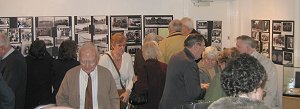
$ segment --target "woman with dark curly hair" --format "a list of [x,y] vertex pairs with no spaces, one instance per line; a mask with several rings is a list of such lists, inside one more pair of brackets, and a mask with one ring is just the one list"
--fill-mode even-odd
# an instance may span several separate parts
[[225,97],[221,98],[210,105],[208,109],[270,109],[261,101],[263,97],[263,89],[264,83],[266,79],[266,72],[264,68],[257,59],[247,54],[241,54],[238,58],[234,60],[222,71],[221,76],[221,85],[225,92],[229,97]]
[[59,89],[61,83],[67,71],[72,68],[79,65],[80,64],[77,60],[77,53],[76,55],[77,49],[77,45],[75,41],[67,40],[62,42],[59,48],[59,54],[58,59],[54,60],[53,63],[53,70],[52,70],[54,75],[53,84],[54,91],[53,92],[53,99],[55,102],[55,97]]
[[26,58],[27,68],[27,81],[26,90],[25,105],[24,109],[31,109],[43,104],[47,104],[51,103],[52,89],[52,82],[51,84],[52,75],[51,71],[53,59],[50,55],[46,50],[46,45],[44,41],[40,40],[35,40],[31,45],[29,50],[29,54]]

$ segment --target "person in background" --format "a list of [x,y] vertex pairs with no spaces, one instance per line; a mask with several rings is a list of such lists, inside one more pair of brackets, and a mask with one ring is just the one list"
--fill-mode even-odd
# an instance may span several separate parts
[[68,70],[62,82],[58,92],[56,96],[56,101],[58,106],[64,106],[73,108],[78,109],[119,109],[120,104],[116,86],[115,82],[109,70],[101,66],[97,65],[99,58],[99,53],[97,47],[91,42],[85,42],[79,50],[79,55],[80,65],[72,68],[73,69]]
[[31,109],[40,105],[47,104],[51,103],[52,93],[52,81],[53,75],[51,71],[52,67],[53,58],[50,55],[46,50],[46,45],[44,41],[40,40],[35,40],[31,45],[29,50],[29,54],[24,58],[26,58],[27,66],[27,80],[25,105],[25,109]]
[[270,109],[262,102],[263,94],[263,88],[266,77],[266,72],[264,68],[257,59],[247,54],[241,54],[238,58],[229,63],[229,65],[222,71],[221,76],[221,85],[228,97],[224,97],[212,103],[208,108],[209,109]]
[[[207,101],[214,101],[219,100],[217,99],[227,96],[222,88],[220,78],[221,74],[221,70],[220,69],[218,74],[217,72],[214,78],[213,78],[205,95],[204,100]],[[227,66],[228,66],[229,62],[234,59],[238,57],[239,57],[239,51],[234,47],[232,48],[225,48],[224,51],[220,52],[218,55],[218,63],[222,70]]]
[[199,75],[199,70],[196,62],[194,61],[201,57],[201,55],[205,48],[205,43],[204,38],[202,35],[198,34],[192,34],[188,36],[184,42],[184,46],[185,48],[181,51],[177,53],[172,56],[168,65],[165,85],[162,97],[160,103],[159,109],[173,109],[175,106],[180,105],[187,103],[193,102],[194,100],[198,100],[203,98],[204,96],[206,87],[201,88],[202,84],[201,86]]
[[220,72],[220,68],[217,62],[218,54],[219,51],[214,47],[210,46],[208,48],[207,46],[202,54],[202,59],[198,64],[199,69],[203,71],[203,73],[200,72],[200,77],[203,83],[210,83],[213,78],[214,78],[216,74]]
[[180,20],[175,19],[169,23],[168,31],[169,29],[169,36],[161,41],[159,43],[159,50],[161,51],[162,55],[160,59],[161,62],[168,64],[170,59],[172,55],[184,49],[184,41],[186,38],[186,36],[182,35],[181,31],[183,26]]
[[15,103],[15,97],[13,91],[11,89],[3,79],[2,74],[0,74],[0,109],[14,109]]
[[266,89],[266,95],[263,100],[265,104],[273,109],[281,108],[280,103],[281,105],[280,101],[281,97],[280,98],[281,91],[282,90],[278,89],[278,74],[276,70],[276,68],[273,62],[264,55],[257,52],[256,49],[256,43],[254,39],[248,36],[244,35],[237,37],[237,41],[236,45],[239,52],[248,54],[256,58],[264,67],[267,73],[267,77],[266,84],[264,88],[265,91]]
[[108,52],[107,52],[101,57],[99,62],[98,64],[108,69],[111,73],[112,74],[116,84],[121,101],[121,109],[123,109],[127,107],[126,105],[128,101],[129,95],[131,92],[133,85],[133,80],[134,72],[132,60],[130,54],[129,54],[125,52],[126,38],[123,34],[119,33],[115,33],[112,37],[111,40],[111,44],[112,50]]
[[80,65],[79,61],[77,61],[77,53],[76,55],[77,49],[77,45],[75,41],[67,40],[65,41],[63,41],[60,46],[59,49],[58,59],[54,60],[52,65],[53,65],[52,71],[54,76],[53,81],[53,101],[55,101],[55,97],[58,91],[62,81],[67,71],[76,66]]
[[143,67],[143,68],[142,72],[138,73],[138,80],[135,85],[136,92],[139,96],[146,93],[148,96],[148,101],[146,104],[142,105],[137,105],[137,109],[158,109],[160,100],[163,92],[165,83],[167,66],[166,64],[158,61],[160,54],[157,43],[153,41],[152,41],[144,43],[142,48],[142,52],[143,56],[146,61]]
[[199,34],[199,32],[197,32],[194,28],[194,23],[192,19],[188,17],[184,17],[181,19],[182,25],[183,23],[182,30],[183,31],[181,31],[184,36],[188,36],[190,34]]
[[0,34],[0,55],[1,59],[0,66],[0,71],[5,81],[12,90],[14,92],[15,98],[15,109],[24,109],[25,99],[26,92],[27,72],[27,66],[26,61],[22,54],[18,51],[11,47],[9,40],[9,37],[1,33]]

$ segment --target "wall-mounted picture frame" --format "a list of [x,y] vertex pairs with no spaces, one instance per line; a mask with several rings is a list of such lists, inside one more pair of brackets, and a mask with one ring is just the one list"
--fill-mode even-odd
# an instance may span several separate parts
[[111,31],[117,31],[128,30],[128,17],[121,16],[123,17],[119,16],[115,16],[111,17]]
[[20,28],[31,28],[32,26],[33,18],[31,17],[18,17],[17,20],[17,24],[18,22],[17,27]]
[[169,23],[173,20],[173,16],[167,15],[145,15],[144,18],[144,27],[168,27]]
[[286,41],[285,39],[286,43],[286,49],[293,50],[294,48],[294,37],[292,36],[286,35]]
[[273,50],[272,53],[272,61],[276,64],[282,65],[283,63],[283,51],[277,50]]
[[197,21],[196,22],[196,28],[201,29],[207,29],[208,27],[208,22],[207,21],[203,21],[199,20]]
[[3,18],[0,18],[0,28],[9,28],[10,24],[10,19],[5,17],[1,17]]
[[285,36],[281,34],[273,34],[273,46],[276,47],[284,48],[285,46]]
[[288,52],[284,51],[284,57],[283,64],[289,66],[293,66],[294,62],[293,63],[294,57],[294,53],[292,52]]

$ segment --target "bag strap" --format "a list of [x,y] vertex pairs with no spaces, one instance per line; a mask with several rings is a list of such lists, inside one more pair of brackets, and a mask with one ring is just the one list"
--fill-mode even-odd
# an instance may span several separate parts
[[108,55],[112,62],[119,76],[119,78],[122,89],[125,89],[125,87],[122,82],[121,80],[121,76],[119,71],[117,67],[110,54],[106,53],[104,54]]

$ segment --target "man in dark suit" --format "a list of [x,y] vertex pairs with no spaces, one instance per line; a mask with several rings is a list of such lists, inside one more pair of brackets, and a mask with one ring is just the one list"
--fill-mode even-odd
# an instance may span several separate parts
[[194,101],[203,98],[203,97],[205,93],[205,89],[202,89],[201,86],[198,67],[195,61],[201,57],[201,55],[205,48],[205,42],[203,36],[199,34],[192,34],[188,36],[184,42],[184,50],[181,51],[173,55],[170,60],[168,65],[167,72],[166,81],[164,90],[163,95],[161,99],[159,108],[162,109],[173,109],[175,106],[180,105]]
[[9,39],[6,35],[2,34],[0,34],[0,58],[1,56],[0,69],[1,73],[3,76],[3,78],[6,82],[10,88],[11,88],[15,95],[15,109],[23,109],[25,101],[26,82],[27,78],[27,67],[25,59],[22,54],[18,51],[11,47],[9,40]]
[[14,104],[15,106],[14,101],[15,103],[14,99],[15,100],[14,98],[14,94],[11,89],[3,79],[2,75],[0,73],[0,109],[14,109]]

